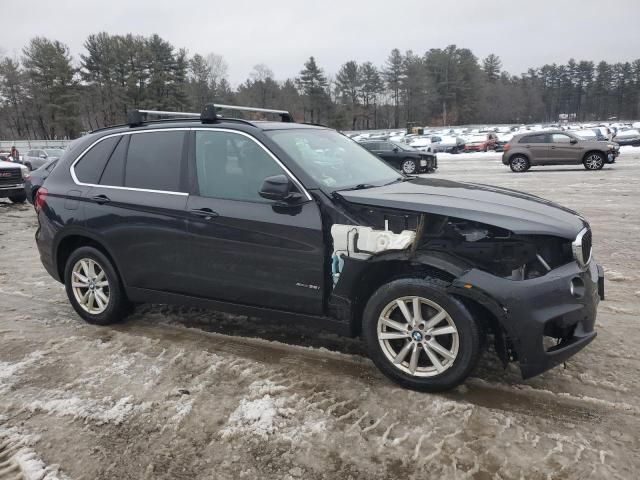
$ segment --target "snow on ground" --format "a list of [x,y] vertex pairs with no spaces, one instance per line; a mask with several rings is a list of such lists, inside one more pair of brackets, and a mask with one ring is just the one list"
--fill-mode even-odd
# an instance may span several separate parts
[[486,183],[529,191],[583,212],[594,228],[594,256],[606,267],[607,299],[599,309],[597,340],[561,367],[524,382],[513,364],[504,371],[492,352],[487,352],[470,380],[451,393],[431,395],[402,390],[384,378],[365,356],[361,342],[309,329],[214,312],[166,306],[139,306],[130,320],[106,329],[82,323],[69,305],[62,287],[49,278],[41,265],[32,239],[37,225],[31,206],[14,206],[0,199],[0,478],[42,479],[185,478],[306,478],[427,478],[581,478],[636,478],[640,463],[640,361],[637,347],[640,335],[635,321],[640,313],[639,268],[640,264],[640,149],[626,148],[616,164],[594,173],[578,167],[538,167],[524,174],[512,174],[495,152],[439,156],[440,168],[434,177]]

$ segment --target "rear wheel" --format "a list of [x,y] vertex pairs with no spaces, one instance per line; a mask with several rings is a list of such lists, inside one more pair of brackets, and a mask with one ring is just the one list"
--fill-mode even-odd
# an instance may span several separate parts
[[9,199],[12,203],[24,203],[26,200],[26,193],[21,193],[21,194],[10,196]]
[[366,306],[363,318],[363,335],[370,357],[383,373],[402,386],[422,391],[443,391],[454,387],[464,381],[477,362],[480,350],[480,333],[477,325],[463,304],[446,293],[446,283],[439,280],[408,278],[396,280],[382,287],[373,294]]
[[68,298],[76,312],[87,322],[99,325],[106,325],[119,321],[129,313],[130,305],[126,297],[119,278],[110,260],[100,251],[95,248],[86,246],[78,249],[72,253],[67,261],[65,271],[65,286]]
[[401,168],[403,173],[408,174],[412,174],[416,173],[417,169],[417,165],[414,159],[405,159],[402,163]]
[[586,170],[599,170],[603,168],[605,161],[604,157],[601,153],[597,152],[588,152],[583,161],[583,164]]
[[523,155],[515,155],[509,159],[509,165],[512,171],[518,173],[526,172],[530,167],[530,163],[528,158]]

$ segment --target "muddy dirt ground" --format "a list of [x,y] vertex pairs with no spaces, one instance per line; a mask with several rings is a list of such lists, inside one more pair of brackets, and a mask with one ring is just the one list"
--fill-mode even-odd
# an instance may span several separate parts
[[447,394],[431,395],[400,389],[382,376],[364,355],[360,341],[288,325],[167,306],[141,306],[125,323],[105,329],[84,324],[69,306],[63,287],[50,278],[41,266],[33,239],[37,221],[31,205],[17,206],[0,199],[0,478],[51,479],[174,479],[467,478],[585,479],[638,478],[640,466],[640,328],[640,149],[626,149],[616,164],[593,174],[579,167],[537,168],[525,174],[513,174],[499,162],[499,154],[441,155],[437,177],[490,183],[531,192],[581,211],[593,225],[595,258],[606,268],[607,301],[600,305],[596,340],[565,365],[525,382],[514,365],[505,371],[491,352],[485,354],[478,369],[464,385]]

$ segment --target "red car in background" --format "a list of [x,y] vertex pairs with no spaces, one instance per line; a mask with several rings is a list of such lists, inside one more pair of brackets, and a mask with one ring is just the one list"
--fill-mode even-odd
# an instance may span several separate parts
[[484,133],[472,135],[466,142],[464,149],[465,152],[477,151],[481,151],[485,152],[491,150],[495,150],[497,141],[497,135],[494,133]]

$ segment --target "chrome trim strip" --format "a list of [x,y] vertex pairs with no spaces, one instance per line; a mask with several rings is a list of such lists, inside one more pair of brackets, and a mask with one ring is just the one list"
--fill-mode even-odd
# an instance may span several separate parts
[[219,132],[218,131],[233,133],[241,135],[246,137],[253,141],[263,149],[285,172],[293,182],[307,198],[307,200],[312,201],[312,197],[311,196],[303,185],[283,163],[263,144],[257,139],[248,133],[237,130],[222,128],[215,128],[193,127],[190,130],[197,131]]
[[120,132],[104,136],[98,139],[94,142],[81,153],[71,165],[69,170],[73,180],[76,185],[103,188],[108,188],[120,190],[134,191],[150,193],[156,193],[183,196],[188,196],[189,194],[185,192],[179,192],[158,190],[108,185],[92,184],[79,181],[75,173],[75,166],[83,157],[88,151],[100,142],[108,138],[149,132],[168,131],[188,131],[190,128],[182,127],[178,127],[174,128],[153,129],[125,132]]

